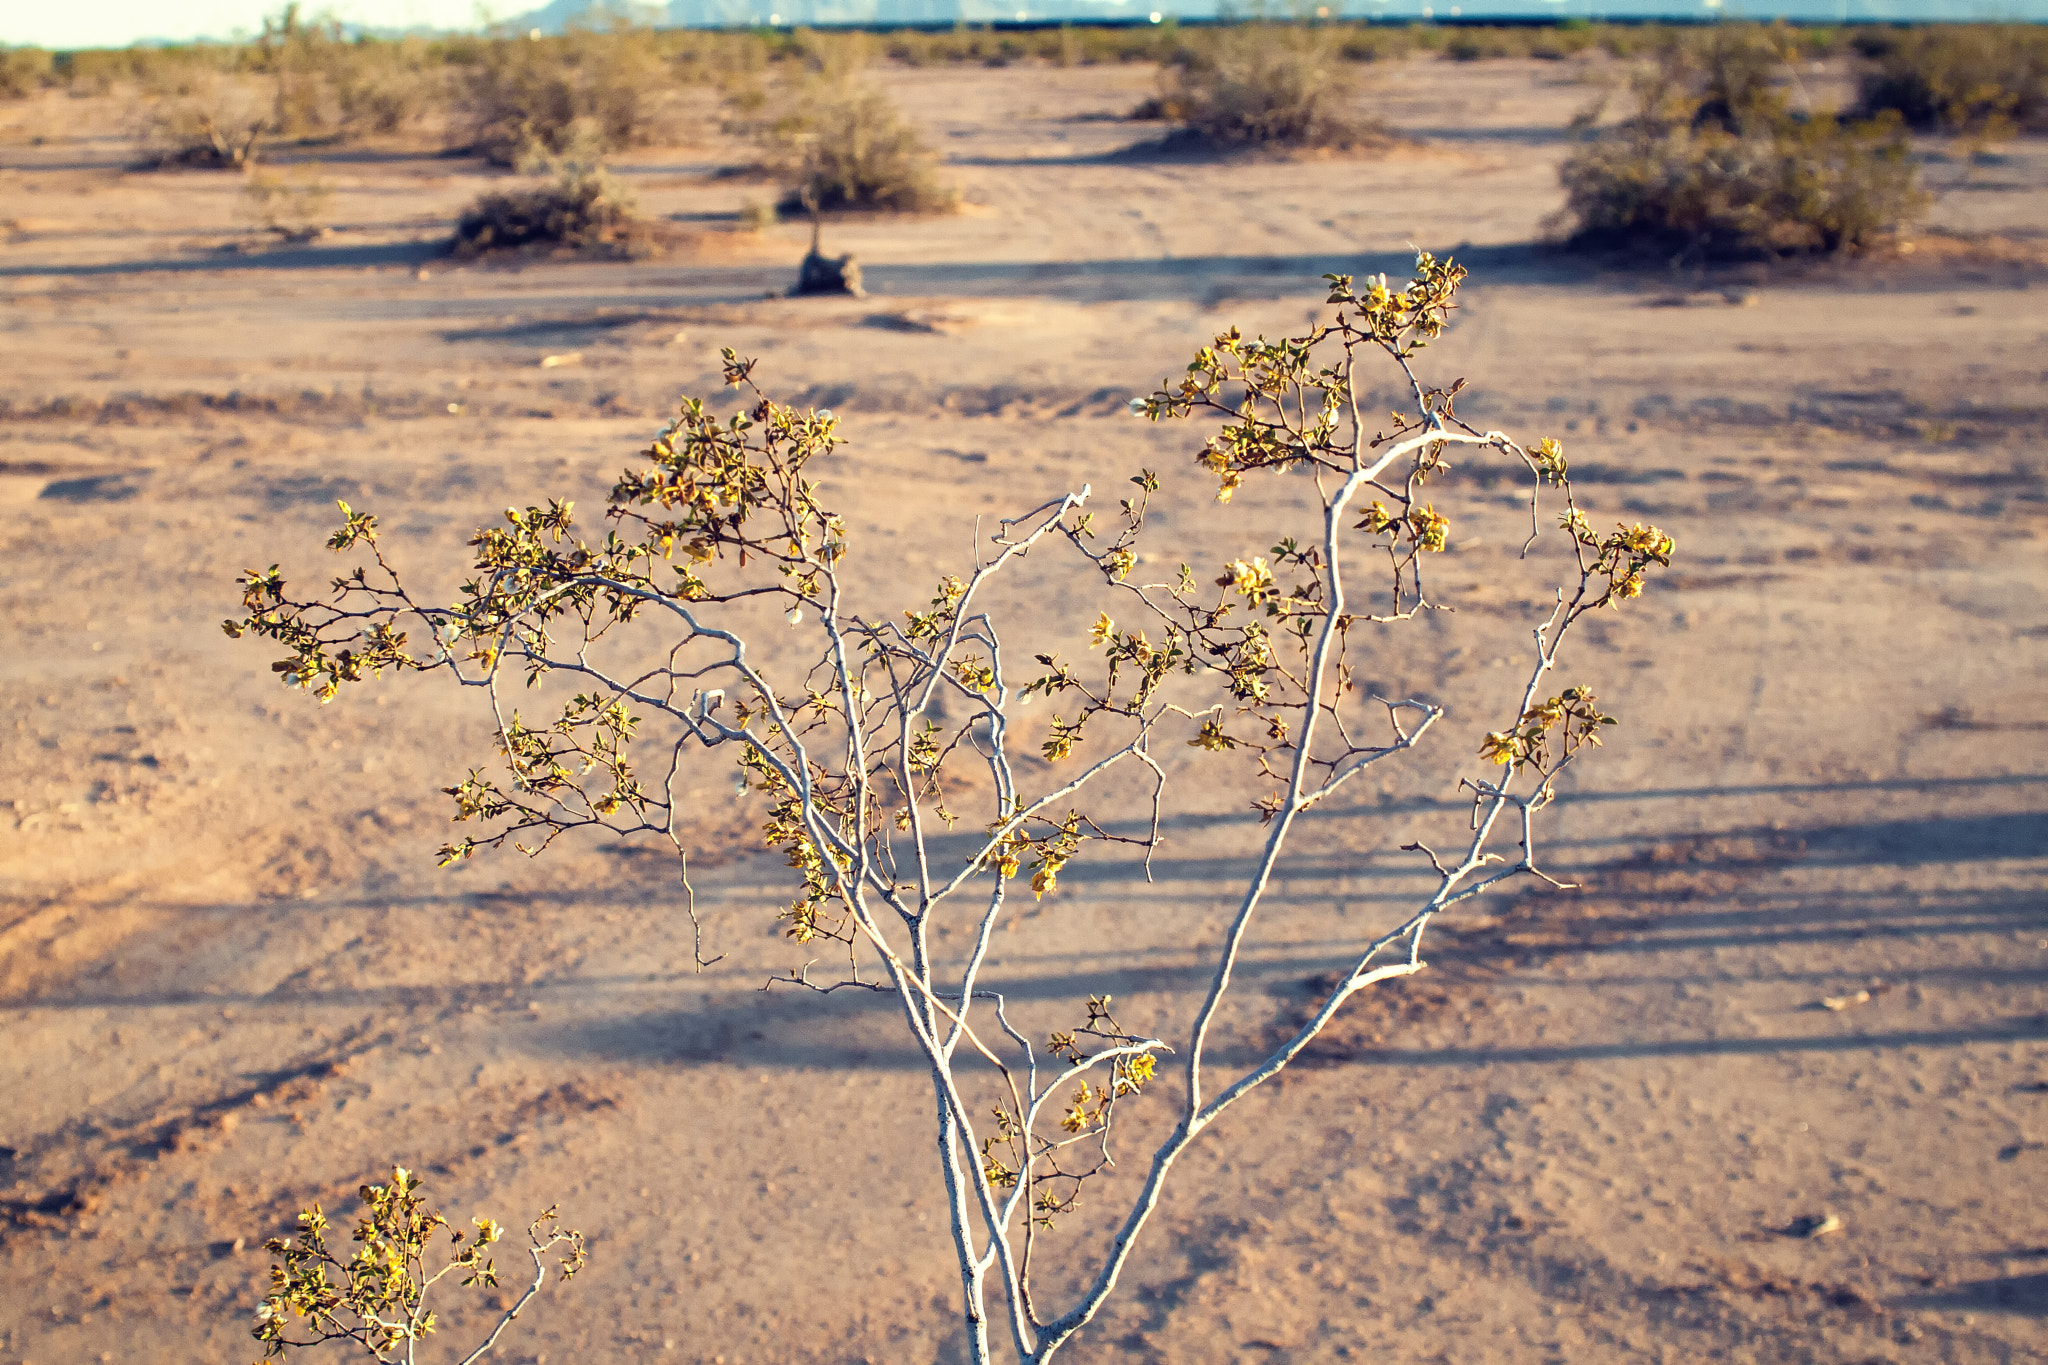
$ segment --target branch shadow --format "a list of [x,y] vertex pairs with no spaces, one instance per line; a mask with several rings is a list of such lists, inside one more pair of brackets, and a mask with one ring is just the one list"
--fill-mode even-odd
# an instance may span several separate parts
[[442,258],[446,253],[444,240],[436,239],[428,241],[287,248],[231,255],[199,257],[161,257],[149,259],[62,265],[12,265],[0,267],[0,278],[13,279],[41,277],[90,278],[154,274],[227,274],[415,266]]
[[1987,1278],[1951,1286],[1936,1292],[1893,1300],[1892,1307],[1899,1309],[2005,1313],[2034,1318],[2048,1317],[2048,1271],[2024,1275]]
[[[1412,252],[1404,251],[1275,256],[1226,255],[1062,261],[864,262],[864,278],[871,292],[920,295],[955,294],[983,297],[1052,297],[1093,301],[1152,301],[1208,298],[1219,282],[1229,282],[1233,297],[1285,296],[1327,273],[1401,275],[1413,266]],[[86,278],[163,273],[249,273],[418,265],[445,257],[445,242],[437,239],[397,243],[315,246],[222,257],[165,257],[114,262],[0,266],[0,279],[37,277]],[[788,268],[702,264],[671,260],[657,263],[560,262],[556,265],[605,266],[615,280],[704,301],[738,302],[758,300],[766,283],[786,284]],[[1460,247],[1456,257],[1491,282],[1576,281],[1599,274],[1595,265],[1532,245]]]

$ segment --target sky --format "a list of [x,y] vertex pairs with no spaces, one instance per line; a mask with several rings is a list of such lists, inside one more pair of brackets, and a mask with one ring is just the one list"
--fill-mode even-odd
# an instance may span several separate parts
[[[149,39],[187,40],[202,37],[228,38],[238,29],[253,33],[260,30],[263,15],[282,8],[282,0],[78,0],[54,4],[47,0],[0,0],[0,45],[53,48],[118,47]],[[470,27],[478,21],[476,0],[344,0],[340,3],[302,5],[303,9],[329,11],[342,20],[378,27]],[[524,0],[496,7],[501,14],[531,8],[537,0]]]

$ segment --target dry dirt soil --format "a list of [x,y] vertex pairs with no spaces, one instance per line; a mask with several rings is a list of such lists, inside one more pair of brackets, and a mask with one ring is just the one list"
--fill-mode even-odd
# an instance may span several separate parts
[[[1654,519],[1678,538],[1675,571],[1579,642],[1569,665],[1624,723],[1567,785],[1546,829],[1552,865],[1582,890],[1495,896],[1449,917],[1420,976],[1358,1003],[1306,1065],[1245,1103],[1189,1156],[1118,1297],[1071,1351],[1077,1361],[2018,1361],[2048,1356],[2048,453],[2048,307],[2036,255],[2048,211],[2048,144],[2019,141],[1983,165],[1924,148],[1948,240],[1887,260],[1682,277],[1573,259],[1542,247],[1582,73],[1566,65],[1413,63],[1381,70],[1371,99],[1412,144],[1377,158],[1236,163],[1120,154],[1157,130],[1115,120],[1152,87],[1147,70],[932,70],[885,74],[965,195],[959,215],[830,225],[867,268],[868,300],[784,300],[806,232],[729,230],[761,184],[718,174],[746,153],[719,140],[624,159],[644,205],[700,235],[666,260],[457,266],[435,244],[491,172],[409,147],[282,153],[333,186],[330,239],[265,247],[230,174],[133,172],[114,105],[57,98],[2,108],[0,292],[4,780],[0,802],[0,1362],[245,1361],[270,1237],[315,1198],[346,1215],[357,1183],[400,1161],[452,1212],[521,1220],[553,1201],[591,1237],[589,1272],[518,1323],[508,1361],[954,1361],[960,1350],[924,1076],[885,1001],[760,990],[801,957],[773,922],[789,891],[723,768],[692,779],[696,891],[717,965],[699,974],[670,858],[594,842],[434,870],[448,783],[490,755],[482,715],[433,679],[385,680],[324,707],[275,683],[265,650],[221,635],[246,566],[322,578],[337,497],[380,514],[391,551],[441,594],[458,583],[464,536],[510,503],[603,494],[682,393],[714,393],[719,345],[757,356],[772,389],[840,412],[849,441],[825,485],[853,525],[862,589],[883,612],[921,604],[995,515],[1147,465],[1165,471],[1164,526],[1202,567],[1254,550],[1301,513],[1298,487],[1266,481],[1220,515],[1190,427],[1135,422],[1124,407],[1222,327],[1299,328],[1327,270],[1400,272],[1413,244],[1459,255],[1474,281],[1427,372],[1472,381],[1463,411],[1525,437],[1561,437],[1596,521]],[[1435,579],[1459,608],[1372,645],[1369,680],[1452,708],[1429,751],[1304,827],[1256,933],[1222,1055],[1251,1057],[1355,942],[1411,905],[1421,883],[1403,844],[1455,830],[1478,738],[1511,702],[1553,561],[1519,562],[1515,490],[1463,470],[1439,494],[1457,520]],[[991,972],[1033,1034],[1074,1024],[1086,994],[1110,990],[1138,1028],[1183,1030],[1258,831],[1242,790],[1182,751],[1155,882],[1101,854],[1004,934]],[[1082,580],[1046,562],[997,603],[1024,632],[1073,641],[1096,611]],[[1052,1299],[1100,1253],[1124,1174],[1043,1251]],[[1130,1117],[1128,1172],[1174,1099],[1170,1077]],[[449,1308],[447,1346],[480,1323],[482,1306]]]

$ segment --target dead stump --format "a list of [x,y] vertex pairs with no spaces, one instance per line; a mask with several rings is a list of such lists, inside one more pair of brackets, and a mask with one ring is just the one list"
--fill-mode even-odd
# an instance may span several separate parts
[[860,268],[851,253],[835,257],[821,255],[815,248],[801,262],[798,281],[790,290],[790,296],[827,295],[850,295],[857,298],[865,297]]

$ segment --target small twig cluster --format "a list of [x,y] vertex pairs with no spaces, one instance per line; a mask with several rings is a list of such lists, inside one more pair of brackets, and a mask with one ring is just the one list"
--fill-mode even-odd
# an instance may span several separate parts
[[[419,1344],[438,1327],[436,1316],[426,1305],[427,1294],[443,1280],[456,1275],[462,1288],[497,1289],[500,1281],[491,1250],[505,1236],[505,1229],[489,1217],[476,1217],[472,1231],[455,1227],[420,1196],[421,1180],[405,1168],[395,1167],[388,1182],[361,1186],[362,1216],[351,1237],[360,1248],[344,1259],[328,1245],[329,1221],[319,1203],[300,1213],[297,1235],[267,1240],[265,1248],[280,1259],[271,1266],[271,1291],[257,1310],[253,1336],[265,1346],[264,1360],[282,1357],[290,1349],[337,1341],[352,1341],[376,1361],[416,1362]],[[583,1233],[554,1226],[558,1213],[551,1206],[527,1228],[527,1251],[533,1266],[531,1282],[503,1312],[484,1339],[460,1359],[469,1365],[493,1351],[505,1329],[540,1291],[548,1275],[551,1254],[564,1282],[586,1264]],[[450,1252],[437,1269],[430,1266],[432,1243],[446,1231]]]

